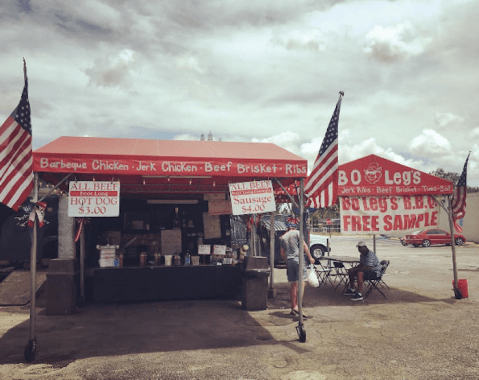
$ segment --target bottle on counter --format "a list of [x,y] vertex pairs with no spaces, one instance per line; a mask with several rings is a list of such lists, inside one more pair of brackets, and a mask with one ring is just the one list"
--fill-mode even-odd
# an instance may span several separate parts
[[174,219],[173,228],[176,229],[180,228],[179,214],[179,210],[178,207],[175,207],[175,212]]
[[185,265],[190,265],[191,263],[191,257],[189,251],[190,250],[187,250],[185,256]]
[[160,265],[161,255],[159,252],[156,252],[154,256],[155,260],[155,265],[158,266]]
[[142,252],[140,255],[140,266],[145,266],[146,264],[147,256],[146,252]]
[[176,266],[180,266],[181,264],[181,257],[177,252],[174,256],[174,265]]

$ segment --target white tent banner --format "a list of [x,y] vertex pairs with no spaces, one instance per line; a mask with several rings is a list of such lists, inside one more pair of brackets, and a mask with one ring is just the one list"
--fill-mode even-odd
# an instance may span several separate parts
[[361,197],[357,196],[345,197],[340,197],[341,231],[344,234],[356,234],[360,233],[379,234],[401,231],[409,232],[426,228],[438,227],[439,205],[431,195],[420,195],[408,196],[404,196],[375,196]]

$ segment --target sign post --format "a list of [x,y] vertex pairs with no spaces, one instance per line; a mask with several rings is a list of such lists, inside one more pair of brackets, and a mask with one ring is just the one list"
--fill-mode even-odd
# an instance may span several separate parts
[[331,240],[331,232],[332,222],[330,218],[329,217],[326,221],[327,227],[329,231],[330,238]]

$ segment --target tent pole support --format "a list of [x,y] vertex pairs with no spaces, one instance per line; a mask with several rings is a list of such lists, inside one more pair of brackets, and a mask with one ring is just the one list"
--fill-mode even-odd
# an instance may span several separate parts
[[303,199],[304,187],[304,180],[302,177],[300,180],[299,208],[300,210],[300,217],[299,228],[300,232],[299,251],[299,266],[298,293],[297,297],[298,301],[299,319],[299,327],[302,328],[303,324],[303,312],[302,308],[303,290],[303,285],[304,281],[303,277],[304,259],[304,239],[303,230],[304,220],[303,216],[304,212],[304,203]]
[[80,305],[84,305],[85,299],[85,291],[84,293],[85,286],[84,282],[85,272],[85,250],[86,246],[85,239],[85,224],[83,224],[82,229],[80,236]]
[[52,188],[46,195],[42,197],[39,201],[43,201],[46,198],[54,191],[64,182],[74,173],[70,173]]
[[275,216],[275,212],[271,212],[270,227],[270,266],[271,270],[270,277],[270,284],[268,292],[268,298],[276,298],[277,294],[277,290],[274,286],[274,272],[275,250],[275,231],[274,226]]

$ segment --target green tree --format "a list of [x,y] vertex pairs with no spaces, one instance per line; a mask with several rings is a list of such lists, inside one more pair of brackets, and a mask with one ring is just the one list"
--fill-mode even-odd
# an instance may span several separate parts
[[[446,172],[441,168],[440,168],[428,173],[435,176],[452,182],[454,187],[457,183],[460,176],[458,173],[452,172]],[[467,193],[470,193],[479,192],[479,188],[477,187],[473,187],[467,186]]]

